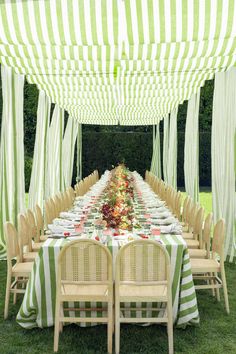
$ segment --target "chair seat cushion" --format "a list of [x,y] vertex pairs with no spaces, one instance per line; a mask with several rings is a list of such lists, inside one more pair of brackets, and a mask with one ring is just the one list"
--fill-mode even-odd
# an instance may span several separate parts
[[191,264],[192,273],[202,273],[213,272],[217,272],[220,270],[220,266],[219,262],[213,259],[194,259],[194,258],[190,260]]
[[19,276],[22,275],[29,276],[33,267],[34,262],[27,262],[23,263],[17,263],[13,266],[12,270],[12,274],[16,276],[19,275]]
[[194,237],[193,233],[191,232],[183,232],[182,235],[183,238],[186,239],[193,239]]
[[34,262],[34,261],[38,254],[37,252],[27,252],[23,254],[23,261],[26,262]]
[[166,301],[167,299],[167,286],[165,285],[128,285],[122,285],[122,283],[119,287],[120,300],[129,299],[133,301],[139,301],[143,299],[149,299],[149,301],[155,301],[159,300],[162,301]]
[[190,258],[206,258],[207,256],[207,251],[204,249],[190,249],[188,250]]
[[198,240],[186,239],[185,240],[185,241],[187,245],[188,248],[195,248],[193,249],[199,248],[199,244],[200,245]]
[[61,296],[64,300],[68,298],[68,301],[75,301],[78,299],[82,299],[92,301],[99,301],[108,297],[108,287],[107,285],[99,284],[94,285],[94,284],[83,285],[77,284],[62,284],[61,289]]

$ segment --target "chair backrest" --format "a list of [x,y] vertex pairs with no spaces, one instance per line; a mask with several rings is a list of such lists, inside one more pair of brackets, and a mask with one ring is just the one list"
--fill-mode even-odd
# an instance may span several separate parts
[[92,283],[101,282],[107,283],[108,282],[112,282],[112,257],[110,251],[104,246],[101,243],[94,240],[84,239],[73,241],[62,248],[58,258],[58,276],[61,281],[70,281],[80,283],[84,283],[88,282]]
[[9,265],[11,266],[11,260],[16,257],[18,262],[20,258],[19,242],[18,244],[18,242],[17,231],[13,224],[9,222],[6,222],[4,225],[4,231],[6,243],[7,258],[8,264]]
[[53,196],[53,200],[55,205],[55,211],[56,217],[58,217],[61,211],[61,202],[60,197],[56,194],[57,195]]
[[27,222],[27,220],[24,214],[18,214],[18,238],[19,240],[20,256],[22,260],[24,250],[24,246],[27,250],[27,251],[31,251],[32,249],[32,241],[30,237],[30,233],[29,226]]
[[116,262],[116,282],[130,284],[139,283],[137,284],[161,282],[170,280],[170,259],[168,254],[165,248],[159,243],[155,241],[149,240],[138,240],[129,243],[123,246],[119,251],[117,255]]
[[203,242],[208,244],[210,240],[211,229],[212,225],[213,215],[212,213],[209,213],[205,219],[203,231],[202,235],[203,241]]
[[40,238],[41,237],[39,236],[44,234],[44,221],[42,211],[40,207],[36,203],[35,210],[35,215],[37,230],[37,242],[39,242]]
[[45,201],[45,215],[46,227],[48,227],[48,225],[52,223],[53,217],[53,212],[51,204],[50,199],[49,199]]
[[225,230],[225,223],[224,219],[221,219],[215,224],[213,233],[212,250],[213,256],[214,258],[215,254],[219,255],[222,261],[224,258],[224,248]]
[[199,235],[202,234],[202,230],[204,217],[204,209],[203,207],[199,207],[195,212],[195,216],[194,229],[194,233]]
[[181,209],[182,199],[182,195],[180,191],[178,191],[176,195],[175,202],[175,213],[178,219],[180,220],[181,216]]
[[193,201],[189,196],[189,199],[186,205],[186,215],[185,219],[186,223],[188,223],[189,224],[191,216],[191,213],[193,205]]
[[28,209],[26,213],[26,216],[29,227],[29,230],[31,234],[31,238],[33,238],[36,242],[37,236],[37,229],[36,222],[34,214],[31,209]]

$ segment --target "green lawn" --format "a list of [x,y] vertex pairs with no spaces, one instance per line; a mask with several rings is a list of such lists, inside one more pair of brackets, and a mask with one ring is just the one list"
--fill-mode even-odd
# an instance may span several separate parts
[[[205,215],[206,215],[211,212],[212,212],[212,194],[210,189],[205,187],[202,187],[200,190],[200,201],[199,199],[200,204],[204,207],[205,211]],[[186,193],[182,191],[183,199],[186,197]]]
[[[236,298],[235,294],[236,284],[236,265],[230,264],[226,264],[230,306],[231,310],[231,314],[229,316],[225,313],[223,300],[219,303],[211,296],[211,292],[206,291],[198,293],[198,303],[201,323],[199,327],[188,327],[184,330],[178,329],[174,329],[174,337],[175,353],[196,354],[207,354],[236,353],[236,337],[235,333],[236,325]],[[18,354],[28,353],[32,354],[41,353],[53,353],[53,328],[26,330],[22,329],[15,321],[16,315],[20,305],[20,298],[17,305],[10,304],[10,315],[7,321],[3,321],[3,309],[6,274],[6,263],[2,261],[0,267],[0,354]],[[159,326],[140,327],[133,325],[123,325],[121,329],[121,353],[137,353],[156,354],[167,353],[167,341],[166,328]],[[74,325],[69,325],[60,337],[59,353],[75,353],[85,354],[106,353],[106,326],[99,326],[91,328],[81,328]]]
[[[236,285],[236,264],[226,264],[226,270],[231,314],[228,316],[225,311],[223,297],[219,303],[212,296],[210,291],[203,291],[197,293],[200,316],[200,326],[174,330],[174,339],[175,353],[196,354],[207,354],[236,353],[236,297],[235,293]],[[22,329],[16,322],[16,318],[17,312],[20,306],[20,297],[15,307],[11,302],[9,319],[6,321],[3,320],[6,274],[6,261],[0,262],[0,354],[18,354],[28,353],[32,354],[47,353],[53,353],[53,328],[26,330]],[[132,354],[136,353],[157,354],[167,353],[167,340],[166,329],[161,326],[153,326],[143,327],[132,325],[122,325],[121,330],[121,353]],[[59,349],[59,353],[68,353],[93,354],[106,353],[106,326],[99,326],[91,328],[81,328],[74,325],[70,325],[64,329],[64,333],[60,336]],[[210,194],[206,192],[201,196],[201,201],[207,209],[211,203],[209,201]]]

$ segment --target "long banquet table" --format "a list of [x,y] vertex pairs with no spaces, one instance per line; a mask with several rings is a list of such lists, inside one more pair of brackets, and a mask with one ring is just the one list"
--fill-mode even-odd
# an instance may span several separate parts
[[[76,238],[49,238],[45,242],[39,252],[38,256],[35,261],[33,268],[26,290],[23,301],[17,316],[17,321],[23,328],[46,327],[54,326],[54,320],[56,289],[56,269],[57,259],[61,248],[71,240]],[[169,253],[171,262],[172,286],[173,312],[173,319],[177,327],[184,327],[189,324],[199,324],[199,315],[197,305],[196,295],[192,277],[190,262],[186,243],[181,235],[177,235],[165,233],[159,235],[152,235],[151,237],[164,245]],[[122,233],[124,236],[114,236],[114,232],[109,232],[105,243],[111,252],[114,266],[116,255],[120,247],[125,243],[140,237],[140,233],[136,231]],[[83,317],[96,316],[96,308],[99,304],[91,303],[91,312],[87,311],[81,311],[79,316]],[[141,189],[146,189],[150,195],[153,193],[137,173],[133,175],[139,183]],[[94,232],[91,227],[76,237],[85,237],[94,238]],[[150,316],[150,311],[145,312],[137,310],[134,316]],[[99,192],[106,184],[107,178],[103,177],[98,183],[100,186]],[[74,308],[74,303],[65,304],[66,308]],[[98,312],[97,316],[106,316],[106,310],[102,312]],[[158,304],[146,304],[146,307],[154,307]],[[74,318],[75,313],[70,310],[69,315]],[[93,195],[96,187],[87,195]],[[88,323],[81,323],[80,326],[88,326]],[[80,304],[83,309],[85,304]],[[154,311],[152,315],[157,315]],[[128,307],[129,303],[124,305]]]

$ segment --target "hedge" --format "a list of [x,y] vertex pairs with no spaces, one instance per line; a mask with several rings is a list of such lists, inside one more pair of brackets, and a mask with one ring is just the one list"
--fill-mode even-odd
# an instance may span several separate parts
[[[110,169],[118,163],[124,161],[131,170],[137,170],[144,177],[145,170],[150,168],[152,152],[152,134],[149,132],[99,132],[91,131],[89,132],[83,132],[83,150],[82,159],[83,176],[87,175],[97,168],[100,174],[104,172],[106,169]],[[200,132],[199,137],[199,170],[200,186],[211,186],[211,134],[208,132]],[[184,186],[184,146],[185,132],[178,132],[178,151],[177,172],[178,186],[180,187]],[[74,166],[73,183],[75,182],[76,172],[76,166]],[[162,151],[163,134],[160,134],[161,150]]]

